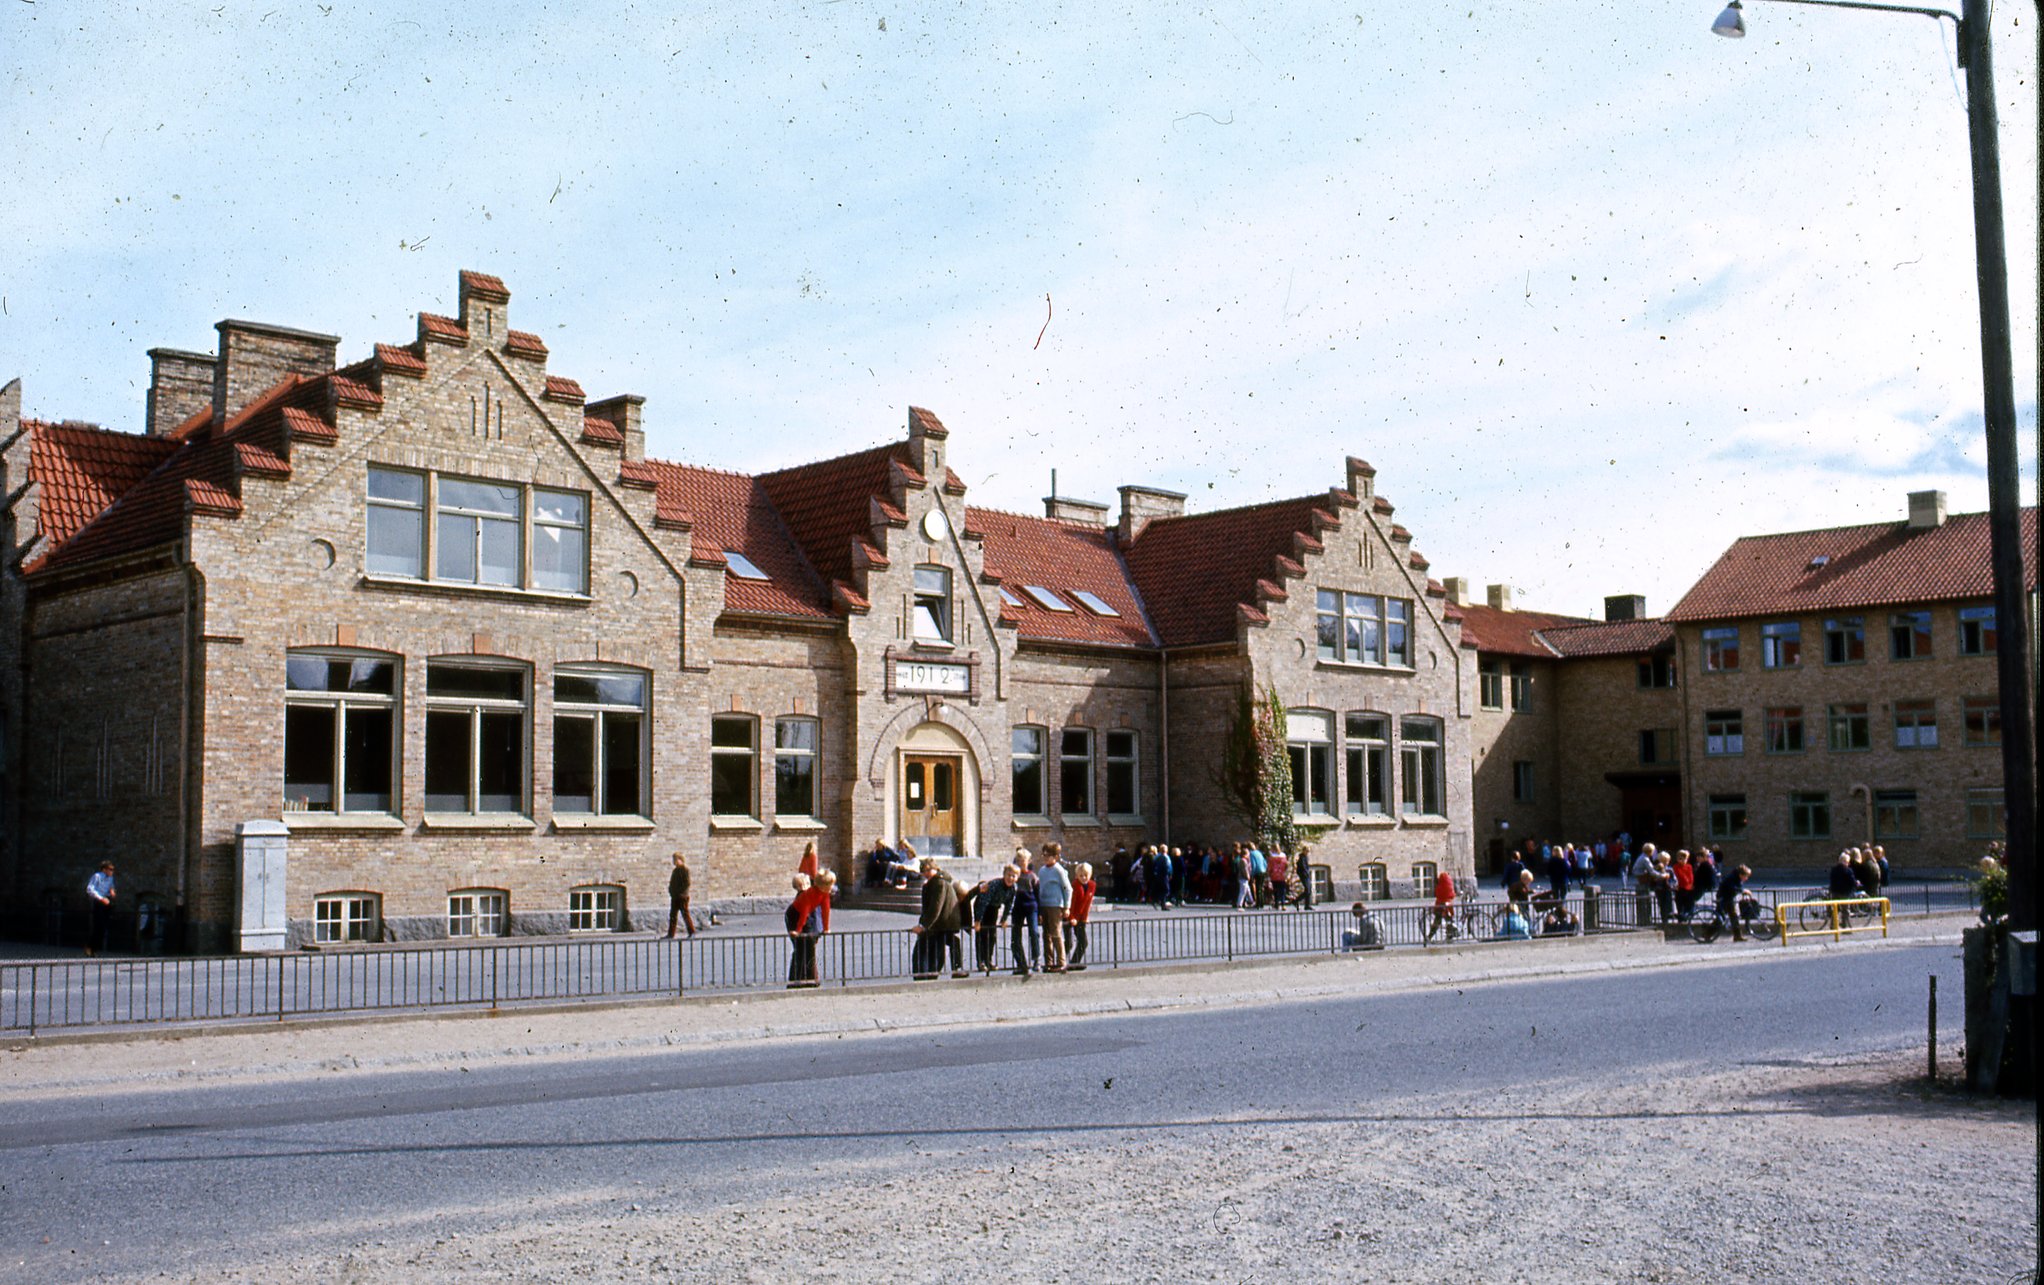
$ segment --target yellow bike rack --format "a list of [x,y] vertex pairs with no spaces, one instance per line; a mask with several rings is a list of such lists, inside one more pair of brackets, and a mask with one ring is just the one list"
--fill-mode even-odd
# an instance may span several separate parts
[[[1888,937],[1891,903],[1887,897],[1869,898],[1862,897],[1778,903],[1774,909],[1781,942],[1786,945],[1791,937],[1831,935],[1836,942],[1845,934],[1872,931],[1875,926],[1871,921],[1856,925],[1848,922],[1847,908],[1867,906],[1878,908],[1879,930],[1884,938]],[[1795,929],[1790,926],[1790,911],[1799,912],[1809,908],[1824,908],[1828,925],[1816,928]]]

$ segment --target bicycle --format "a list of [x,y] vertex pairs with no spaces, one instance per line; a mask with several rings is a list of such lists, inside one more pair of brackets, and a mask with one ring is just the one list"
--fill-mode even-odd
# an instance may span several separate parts
[[1800,929],[1806,932],[1828,932],[1834,929],[1832,914],[1835,905],[1839,927],[1849,928],[1868,925],[1878,917],[1879,909],[1873,900],[1857,893],[1848,898],[1836,898],[1827,887],[1809,889],[1797,899],[1807,903],[1798,908],[1798,922]]
[[[1733,926],[1733,922],[1722,906],[1714,903],[1696,907],[1688,923],[1688,930],[1693,940],[1701,944],[1711,944]],[[1743,925],[1744,931],[1760,941],[1772,941],[1777,934],[1779,926],[1773,915],[1751,894],[1742,894],[1738,900],[1735,912]]]

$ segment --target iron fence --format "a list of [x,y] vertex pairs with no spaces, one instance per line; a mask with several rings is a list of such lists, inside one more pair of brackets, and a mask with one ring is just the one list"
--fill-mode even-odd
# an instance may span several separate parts
[[[0,965],[0,1031],[33,1033],[65,1028],[271,1021],[349,1013],[499,1006],[616,997],[761,990],[789,983],[792,946],[784,933],[756,935],[701,935],[676,941],[630,937],[399,946],[227,957],[155,957],[24,962]],[[1345,908],[1241,912],[1189,908],[1153,915],[1106,914],[1091,922],[1087,968],[1110,969],[1423,946],[1430,905],[1370,903],[1367,928]],[[830,933],[817,942],[818,983],[838,987],[910,977],[914,934],[897,929]],[[1566,898],[1577,932],[1599,934],[1665,926],[1655,899],[1628,891]],[[1478,901],[1457,915],[1461,941],[1508,941],[1499,903]],[[990,966],[1003,972],[1016,967],[1008,929],[997,932]],[[1938,898],[1925,889],[1921,913],[1968,904],[1954,887]],[[1769,889],[1758,894],[1770,913],[1777,900],[1796,901],[1802,892]],[[1539,939],[1550,902],[1536,901],[1528,928]],[[968,966],[977,963],[970,930],[960,943]],[[1912,890],[1895,899],[1896,914],[1918,904]],[[1025,946],[1033,967],[1040,953]]]

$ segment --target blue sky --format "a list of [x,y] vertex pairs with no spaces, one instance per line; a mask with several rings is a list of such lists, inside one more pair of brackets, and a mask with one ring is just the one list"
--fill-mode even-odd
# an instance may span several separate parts
[[[1061,493],[1110,501],[1123,482],[1172,487],[1206,510],[1337,486],[1346,454],[1367,457],[1437,575],[1514,584],[1524,605],[1593,615],[1605,593],[1638,592],[1664,611],[1735,534],[1900,518],[1907,490],[1945,488],[1956,511],[1986,507],[1965,113],[1949,23],[1753,2],[1744,42],[1710,36],[1717,2],[1146,6],[810,4],[700,7],[262,3],[102,6],[18,1],[0,10],[5,42],[0,379],[20,375],[29,413],[139,429],[151,346],[210,348],[216,320],[237,316],[341,334],[343,361],[411,335],[417,310],[451,311],[458,268],[496,272],[513,290],[512,324],[537,331],[591,395],[644,394],[651,454],[751,472],[899,437],[911,402],[944,417],[973,503],[1037,513],[1055,468]],[[2033,6],[2005,5],[1995,25],[2025,469],[2034,478],[2036,105]]]

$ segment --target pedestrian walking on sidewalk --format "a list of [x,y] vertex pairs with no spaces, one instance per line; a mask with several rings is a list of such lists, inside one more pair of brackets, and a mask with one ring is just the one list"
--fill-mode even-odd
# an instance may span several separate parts
[[691,874],[684,853],[677,851],[672,856],[673,867],[669,881],[670,904],[670,916],[665,937],[672,941],[676,936],[678,924],[685,924],[688,936],[693,937],[698,932],[690,908]]

